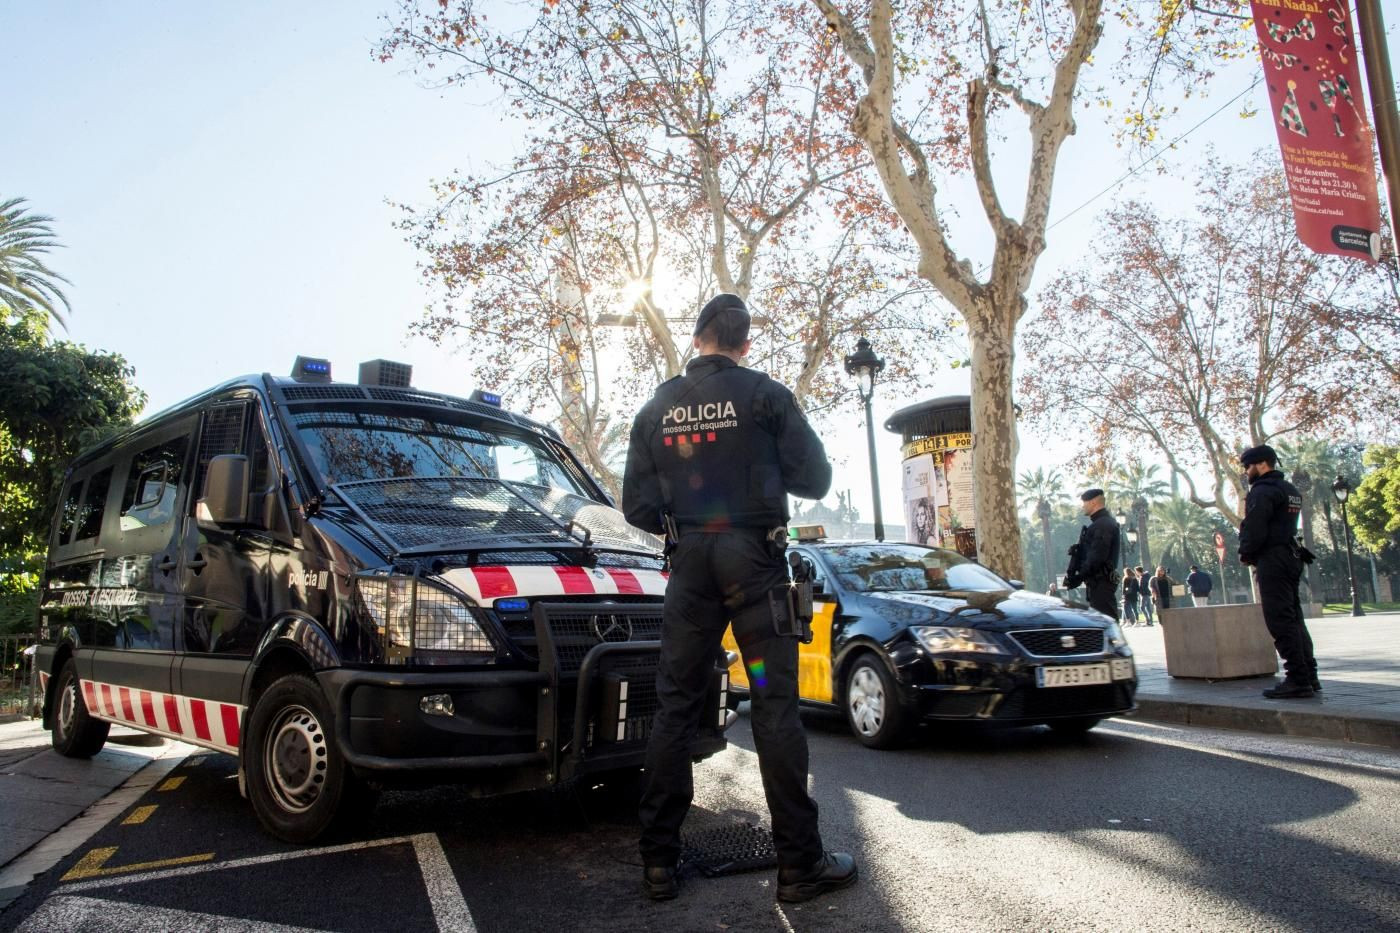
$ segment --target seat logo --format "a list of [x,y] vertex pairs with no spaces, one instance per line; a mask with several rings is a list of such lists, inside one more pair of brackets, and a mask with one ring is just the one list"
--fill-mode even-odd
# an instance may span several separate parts
[[600,641],[607,642],[626,642],[632,639],[632,628],[630,620],[624,616],[612,615],[594,615],[591,620],[591,628]]
[[1076,638],[1072,635],[1063,635],[1060,639],[1061,646],[1065,648],[1073,648],[1077,646]]

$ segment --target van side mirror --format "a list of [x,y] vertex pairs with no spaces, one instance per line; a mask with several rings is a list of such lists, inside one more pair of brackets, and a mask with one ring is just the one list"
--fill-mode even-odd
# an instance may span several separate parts
[[199,500],[196,513],[198,519],[220,525],[237,525],[246,524],[248,520],[249,484],[249,459],[246,455],[217,455],[210,460],[207,471],[204,497]]

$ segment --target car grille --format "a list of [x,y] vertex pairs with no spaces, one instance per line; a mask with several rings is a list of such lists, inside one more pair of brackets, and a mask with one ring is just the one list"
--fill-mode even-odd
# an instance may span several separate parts
[[1133,698],[1131,687],[1125,683],[1073,687],[1041,688],[1028,687],[1016,690],[1008,694],[993,714],[995,719],[1004,720],[1032,719],[1048,717],[1107,714],[1132,708]]
[[[1104,631],[1100,629],[1074,629],[1052,628],[1046,629],[1011,632],[1010,637],[1027,653],[1036,657],[1056,657],[1098,654],[1104,651]],[[1064,644],[1066,637],[1073,639],[1073,644]]]

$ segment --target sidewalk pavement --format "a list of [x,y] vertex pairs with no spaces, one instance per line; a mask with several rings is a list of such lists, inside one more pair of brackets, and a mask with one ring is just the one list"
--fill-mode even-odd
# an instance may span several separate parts
[[1167,675],[1162,627],[1129,626],[1124,629],[1137,659],[1139,719],[1352,742],[1400,748],[1400,613],[1388,612],[1359,617],[1337,616],[1307,619],[1324,692],[1311,699],[1269,700],[1260,694],[1282,675],[1216,681],[1176,678]]
[[0,910],[20,895],[31,879],[58,862],[119,813],[196,748],[114,725],[105,748],[90,760],[64,758],[52,749],[50,735],[38,720],[22,720],[0,723]]

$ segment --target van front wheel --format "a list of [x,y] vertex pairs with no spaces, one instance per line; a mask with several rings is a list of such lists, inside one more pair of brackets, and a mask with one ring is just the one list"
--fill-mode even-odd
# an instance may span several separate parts
[[334,741],[332,714],[323,693],[311,675],[299,673],[278,678],[257,700],[249,717],[244,754],[249,796],[258,818],[268,833],[293,844],[310,842],[345,817],[373,802],[362,782],[349,770]]
[[52,745],[63,756],[73,758],[90,758],[102,749],[108,736],[111,724],[90,716],[81,694],[75,659],[69,658],[59,673],[55,691],[52,718]]

